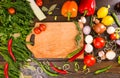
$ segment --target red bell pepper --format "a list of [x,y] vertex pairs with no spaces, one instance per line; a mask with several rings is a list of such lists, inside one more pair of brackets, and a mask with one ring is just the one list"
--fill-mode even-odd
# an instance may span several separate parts
[[94,14],[96,5],[96,1],[94,0],[80,0],[79,8],[78,9],[79,13],[84,14],[85,17],[85,15],[89,16]]

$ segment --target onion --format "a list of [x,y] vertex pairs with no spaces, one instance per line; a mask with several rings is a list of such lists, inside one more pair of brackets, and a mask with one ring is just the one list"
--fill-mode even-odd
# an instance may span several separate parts
[[89,26],[84,26],[83,31],[84,34],[86,35],[90,34],[91,30],[91,27]]
[[116,54],[113,50],[111,50],[106,53],[106,58],[109,60],[113,60],[115,58]]
[[103,32],[107,29],[106,28],[103,24],[99,23],[98,23],[93,26],[93,30],[97,33],[100,34],[105,33]]
[[93,50],[93,46],[90,44],[86,44],[85,50],[87,53],[91,53]]
[[92,43],[93,39],[92,35],[87,35],[85,38],[85,42],[88,43]]
[[119,45],[120,47],[120,40],[116,40],[117,45]]
[[114,33],[115,32],[115,28],[112,26],[107,28],[107,33],[110,34]]

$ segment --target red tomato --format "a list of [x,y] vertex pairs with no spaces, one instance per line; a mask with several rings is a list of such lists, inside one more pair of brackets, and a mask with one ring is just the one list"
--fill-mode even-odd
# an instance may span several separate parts
[[116,40],[117,38],[117,34],[113,33],[114,34],[110,34],[110,39],[112,40]]
[[93,44],[95,48],[103,48],[105,45],[105,40],[101,37],[96,37],[95,39],[94,37]]
[[46,25],[45,24],[41,24],[40,23],[39,28],[41,31],[45,31],[46,29]]
[[42,6],[43,5],[43,1],[41,0],[36,0],[36,4],[39,6]]
[[93,66],[96,62],[95,56],[94,58],[92,55],[88,54],[89,55],[85,55],[84,60],[84,64],[87,66]]
[[35,27],[34,30],[35,34],[40,34],[41,32],[42,31],[38,28],[40,27]]
[[16,10],[12,7],[8,8],[9,15],[10,14],[12,15],[15,14]]

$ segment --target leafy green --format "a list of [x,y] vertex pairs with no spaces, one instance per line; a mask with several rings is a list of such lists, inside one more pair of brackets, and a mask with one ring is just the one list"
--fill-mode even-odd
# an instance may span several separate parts
[[[0,54],[4,59],[5,61],[9,63],[9,74],[10,78],[19,78],[21,64],[22,66],[26,61],[28,59],[31,57],[31,51],[30,53],[28,49],[27,49],[25,45],[26,45],[25,40],[26,40],[26,36],[30,33],[33,27],[31,25],[33,22],[34,14],[31,8],[30,7],[29,2],[28,2],[25,0],[15,0],[13,3],[13,0],[1,0],[0,3]],[[15,63],[12,59],[8,52],[7,46],[8,41],[12,36],[13,42],[13,43],[11,47],[14,55],[16,57],[17,61]],[[9,8],[11,7],[15,8],[16,12],[15,14],[11,15],[8,13],[8,8]],[[20,33],[20,36],[16,38],[14,38],[13,34],[17,34],[15,33]],[[2,78],[3,74],[1,73],[0,72],[0,77]],[[1,68],[0,71],[3,71]]]
[[[11,2],[11,0],[7,1],[6,0],[2,0],[0,3],[0,31],[1,29],[0,33],[5,33],[3,34],[8,36],[6,36],[1,39],[0,38],[0,42],[5,41],[3,40],[8,40],[11,36],[11,34],[17,33],[21,33],[21,36],[20,36],[24,41],[26,36],[31,30],[33,28],[30,26],[33,21],[34,15],[30,7],[29,8],[29,3],[25,0],[16,0],[16,2]],[[9,14],[7,9],[10,7],[14,7],[16,11],[17,12],[13,15],[11,15]]]

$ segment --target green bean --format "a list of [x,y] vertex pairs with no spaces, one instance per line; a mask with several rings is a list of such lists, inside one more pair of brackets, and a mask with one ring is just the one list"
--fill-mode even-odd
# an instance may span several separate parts
[[113,66],[110,65],[108,66],[103,68],[96,71],[95,70],[95,74],[99,74],[105,72],[111,68]]

